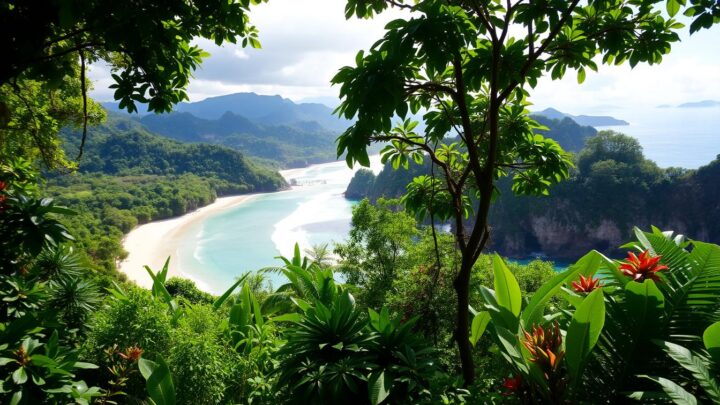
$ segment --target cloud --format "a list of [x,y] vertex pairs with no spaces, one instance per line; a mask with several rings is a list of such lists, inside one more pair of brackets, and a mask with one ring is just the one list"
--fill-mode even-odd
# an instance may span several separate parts
[[[278,94],[297,101],[305,99],[331,100],[337,96],[338,89],[330,86],[330,80],[341,66],[353,63],[354,57],[360,49],[366,49],[382,36],[386,22],[405,14],[394,9],[371,20],[344,19],[344,0],[273,0],[255,7],[251,10],[251,20],[258,27],[262,49],[243,48],[238,45],[228,44],[218,48],[209,40],[200,39],[195,42],[211,54],[196,73],[188,92],[192,101],[234,92],[251,91],[263,94]],[[576,114],[598,113],[597,109],[630,108],[638,105],[653,106],[660,104],[673,104],[702,99],[720,99],[720,29],[700,31],[689,39],[684,33],[683,40],[660,65],[652,66],[641,65],[632,70],[627,66],[600,66],[600,73],[588,72],[586,82],[578,86],[574,73],[570,72],[563,80],[553,81],[545,76],[531,93],[535,108],[553,107]],[[106,88],[111,82],[107,66],[94,67],[89,76],[95,80],[93,96],[100,100],[112,99],[112,92]]]

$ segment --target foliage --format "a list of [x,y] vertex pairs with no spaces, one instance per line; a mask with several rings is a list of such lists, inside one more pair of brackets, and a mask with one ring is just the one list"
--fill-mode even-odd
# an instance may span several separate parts
[[[720,319],[717,312],[720,283],[720,246],[687,240],[668,232],[663,233],[655,228],[651,233],[636,232],[638,242],[627,244],[627,248],[644,252],[638,261],[628,261],[638,272],[653,268],[658,278],[637,279],[626,271],[620,271],[626,265],[592,252],[545,284],[518,313],[505,291],[509,291],[511,296],[520,295],[519,288],[510,283],[495,283],[495,291],[483,288],[483,308],[490,316],[490,330],[503,356],[517,374],[522,375],[523,387],[516,392],[525,398],[559,403],[566,401],[621,401],[628,391],[631,398],[643,399],[660,397],[682,402],[692,397],[717,399],[717,383],[708,378],[713,364],[705,354],[695,354],[680,345],[688,345],[698,350],[709,349],[698,344],[704,331]],[[555,362],[552,369],[543,368],[536,343],[530,343],[529,329],[534,328],[533,339],[537,339],[537,324],[546,324],[553,319],[566,329],[561,347],[556,343],[553,355],[541,357]],[[601,278],[602,287],[579,292],[566,288],[580,276]],[[546,310],[549,299],[557,294],[563,295],[574,308],[559,312]],[[691,372],[698,383],[690,382],[657,346]],[[648,386],[648,379],[662,385],[663,393],[639,388]],[[675,383],[679,378],[691,383]]]
[[185,90],[192,73],[207,54],[190,42],[196,37],[209,38],[219,45],[225,42],[235,43],[241,37],[243,46],[259,47],[256,30],[250,23],[247,15],[250,5],[260,2],[247,0],[221,6],[207,1],[197,1],[189,4],[144,2],[121,6],[116,3],[92,2],[41,4],[32,2],[19,4],[4,2],[0,7],[0,19],[3,33],[2,48],[6,50],[5,62],[0,65],[0,85],[22,74],[34,79],[43,79],[51,88],[67,76],[77,74],[78,54],[89,62],[104,60],[112,66],[116,99],[121,100],[121,106],[131,112],[136,110],[135,102],[147,103],[151,111],[168,112],[172,105],[187,98]]
[[353,208],[352,223],[348,243],[335,245],[335,253],[342,259],[338,271],[344,275],[347,283],[359,287],[358,297],[362,305],[371,308],[379,308],[385,301],[385,296],[390,290],[397,271],[408,266],[403,261],[408,259],[406,253],[413,240],[418,234],[414,218],[404,212],[395,213],[399,202],[395,200],[379,200],[374,207],[366,198]]
[[197,288],[196,284],[192,280],[176,277],[172,277],[166,281],[165,286],[168,291],[173,297],[178,298],[182,297],[193,304],[213,304],[214,298],[212,295]]
[[[107,299],[104,307],[95,313],[90,324],[90,331],[84,346],[85,356],[100,366],[105,374],[110,365],[103,349],[117,345],[121,350],[133,346],[141,348],[148,357],[153,358],[157,356],[165,358],[169,355],[171,346],[171,320],[164,303],[155,301],[147,291],[134,287],[127,287],[122,298],[111,298]],[[138,375],[133,375],[127,383],[127,391],[130,395],[137,396],[144,392],[144,384]],[[99,381],[108,381],[111,377],[108,373],[98,377]]]
[[392,404],[399,400],[411,402],[429,394],[426,387],[433,370],[432,352],[422,340],[417,339],[410,333],[411,323],[401,324],[399,318],[390,319],[386,308],[379,314],[371,310],[369,324],[362,320],[360,311],[356,309],[352,295],[346,290],[340,288],[325,301],[316,300],[308,305],[304,304],[296,327],[289,329],[285,335],[287,342],[278,353],[281,359],[278,384],[288,390],[289,398],[292,403],[350,401],[354,403],[379,403],[385,400]]
[[[13,82],[0,84],[0,97],[4,108],[0,123],[0,163],[5,163],[12,157],[23,157],[32,161],[39,160],[49,169],[72,168],[76,166],[67,156],[57,135],[62,127],[80,128],[85,122],[81,89],[81,85],[76,68],[72,77],[63,80],[57,88],[48,89],[44,82],[27,79],[15,80]],[[105,117],[105,112],[98,104],[90,101],[87,106],[87,124],[92,125],[101,122]]]

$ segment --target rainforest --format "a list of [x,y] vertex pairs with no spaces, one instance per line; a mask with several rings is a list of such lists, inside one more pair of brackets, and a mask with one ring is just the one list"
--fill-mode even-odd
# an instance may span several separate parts
[[11,404],[415,404],[720,403],[720,110],[719,51],[720,2],[700,0],[345,0],[132,1],[0,1],[0,234],[0,401]]

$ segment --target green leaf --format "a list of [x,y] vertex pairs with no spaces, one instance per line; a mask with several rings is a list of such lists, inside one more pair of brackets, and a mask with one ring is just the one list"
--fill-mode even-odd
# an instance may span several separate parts
[[249,273],[247,273],[242,276],[227,290],[213,303],[213,308],[216,310],[220,308],[226,300],[230,297],[233,292],[237,287],[239,285],[248,277]]
[[679,11],[681,6],[679,1],[677,0],[667,0],[666,4],[666,8],[668,13],[670,17],[674,17]]
[[628,332],[640,342],[646,341],[653,338],[658,333],[660,326],[658,320],[663,316],[665,303],[664,296],[653,280],[646,280],[642,283],[636,282],[630,282],[625,285],[625,306],[631,319]]
[[720,402],[720,387],[710,371],[705,359],[693,353],[688,349],[684,347],[674,343],[663,341],[655,340],[654,343],[663,348],[666,353],[682,367],[690,372],[700,385],[715,402]]
[[384,371],[379,373],[373,373],[368,381],[369,387],[369,398],[372,405],[376,405],[381,403],[389,396],[390,392],[390,386],[389,381],[386,381]]
[[720,322],[716,322],[708,327],[703,334],[703,340],[705,347],[708,351],[716,364],[720,365]]
[[491,319],[489,312],[483,311],[474,316],[472,321],[470,341],[473,346],[475,346],[483,334],[486,329],[488,324]]
[[639,375],[639,377],[653,381],[659,384],[666,395],[671,399],[674,404],[681,405],[697,405],[697,401],[695,397],[680,386],[672,381],[661,377],[653,377],[645,375]]
[[289,313],[281,315],[280,315],[270,318],[270,321],[275,322],[294,322],[296,323],[301,321],[302,320],[302,316],[300,314],[296,313]]
[[602,263],[603,256],[596,251],[592,251],[580,259],[567,270],[555,276],[550,280],[542,285],[533,295],[529,303],[523,311],[521,318],[525,327],[528,328],[535,324],[539,323],[544,311],[545,306],[550,299],[558,293],[564,284],[576,278],[580,274],[587,276],[592,276]]
[[27,381],[28,377],[26,371],[24,367],[20,367],[12,373],[12,378],[14,383],[19,385],[23,384]]
[[595,346],[602,331],[605,321],[605,306],[603,290],[600,287],[589,294],[575,312],[569,326],[566,337],[566,356],[569,373],[573,383],[578,383],[583,369],[585,360]]
[[166,363],[160,358],[158,362],[154,362],[141,357],[138,364],[141,373],[146,381],[146,387],[151,399],[158,405],[174,405],[176,401],[175,396],[175,391],[170,371]]
[[498,304],[509,311],[516,317],[519,315],[522,303],[521,291],[518,283],[516,279],[499,256],[496,253],[493,258],[494,285]]

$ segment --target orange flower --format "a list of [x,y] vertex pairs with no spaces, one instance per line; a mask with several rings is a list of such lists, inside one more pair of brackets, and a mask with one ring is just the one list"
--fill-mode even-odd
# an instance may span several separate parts
[[527,348],[531,355],[530,361],[536,363],[541,369],[545,373],[545,377],[549,379],[549,375],[557,370],[565,354],[561,349],[562,345],[562,336],[557,322],[555,322],[552,327],[545,328],[537,325],[532,328],[532,335],[526,331],[523,331],[524,335],[523,345]]
[[647,279],[650,279],[656,281],[661,281],[661,280],[657,273],[668,269],[668,267],[664,265],[658,264],[661,256],[650,257],[650,252],[647,250],[637,256],[632,252],[628,252],[628,256],[625,262],[620,265],[619,268],[623,273],[631,278],[635,281],[642,282]]
[[587,277],[587,278],[581,275],[579,281],[572,282],[572,286],[575,292],[580,293],[589,293],[598,288],[603,287],[599,279],[594,279],[591,277]]
[[513,377],[506,377],[503,382],[502,387],[506,390],[501,395],[509,396],[519,391],[522,384],[522,376],[518,374]]
[[135,362],[138,361],[141,356],[143,352],[144,351],[140,348],[136,346],[131,346],[126,349],[125,352],[118,353],[121,358]]

